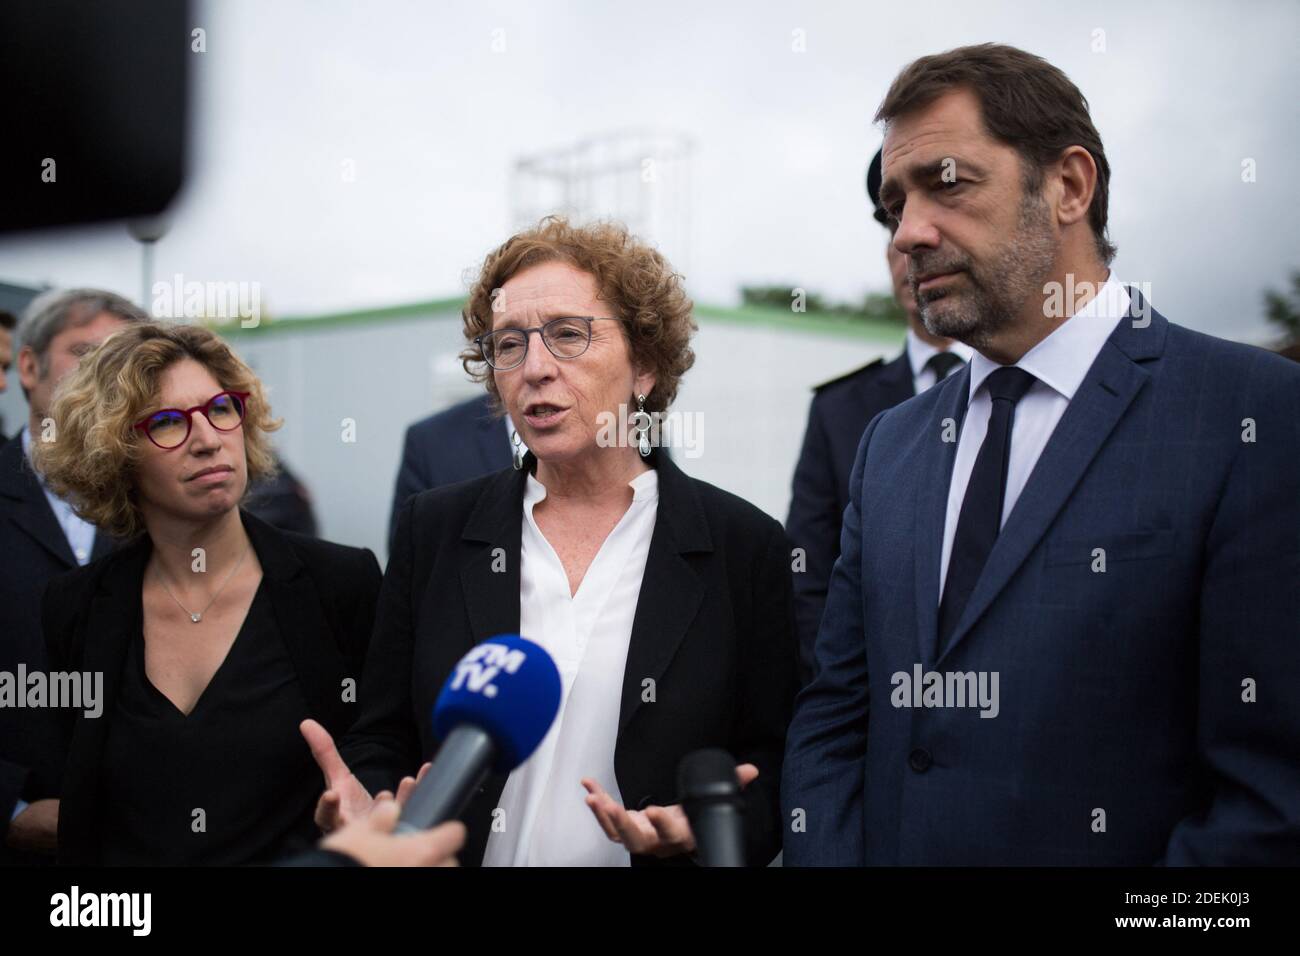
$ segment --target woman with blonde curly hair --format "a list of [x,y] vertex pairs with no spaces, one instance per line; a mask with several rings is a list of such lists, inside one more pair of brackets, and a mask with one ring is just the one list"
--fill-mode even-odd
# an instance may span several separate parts
[[274,468],[268,433],[276,427],[262,384],[215,333],[192,326],[142,322],[111,335],[64,380],[52,405],[53,440],[34,445],[33,460],[50,487],[72,502],[81,516],[129,542],[116,552],[50,582],[41,609],[52,671],[103,673],[99,714],[67,709],[56,714],[64,755],[57,837],[59,861],[83,864],[237,864],[269,860],[310,839],[319,779],[297,733],[307,716],[341,732],[353,719],[349,682],[359,681],[381,577],[373,554],[275,529],[239,508],[250,482]]
[[746,853],[751,865],[766,865],[779,850],[778,781],[796,677],[789,546],[780,525],[747,502],[682,473],[654,442],[653,414],[666,411],[691,363],[692,307],[678,276],[659,253],[612,223],[584,227],[549,218],[488,254],[463,313],[466,365],[520,432],[514,469],[414,495],[400,512],[362,690],[362,714],[339,751],[325,730],[308,722],[303,730],[328,780],[316,816],[326,830],[370,813],[372,791],[393,787],[436,749],[428,716],[440,686],[472,645],[503,632],[519,633],[545,647],[560,668],[561,712],[533,756],[507,776],[490,776],[466,809],[466,865],[610,865],[690,862],[697,845],[675,789],[678,764],[691,751],[722,747],[734,757],[745,809]]

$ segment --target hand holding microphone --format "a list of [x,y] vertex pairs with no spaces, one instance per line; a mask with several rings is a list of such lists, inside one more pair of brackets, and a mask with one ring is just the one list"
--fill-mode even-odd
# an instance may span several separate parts
[[540,646],[517,635],[502,635],[479,644],[462,658],[444,685],[433,710],[433,732],[443,741],[428,773],[413,788],[403,807],[397,832],[431,827],[460,816],[489,772],[506,775],[530,757],[547,734],[559,710],[562,688],[559,671],[548,653]]
[[321,848],[341,853],[366,866],[402,867],[417,866],[454,867],[458,865],[455,854],[462,848],[466,834],[464,825],[456,821],[447,822],[431,830],[412,833],[393,833],[401,808],[393,798],[377,798],[368,816],[342,827],[321,840]]
[[[428,829],[459,816],[488,772],[508,773],[532,754],[548,731],[559,709],[561,686],[558,670],[547,652],[537,644],[515,635],[502,635],[479,644],[463,657],[446,681],[433,710],[433,731],[443,742],[433,763],[425,763],[416,776],[401,779],[394,800],[402,813],[395,829],[399,833]],[[325,778],[326,789],[318,803],[314,818],[326,833],[367,817],[382,798],[394,798],[387,790],[373,797],[346,765],[328,732],[314,720],[305,720],[300,727]]]

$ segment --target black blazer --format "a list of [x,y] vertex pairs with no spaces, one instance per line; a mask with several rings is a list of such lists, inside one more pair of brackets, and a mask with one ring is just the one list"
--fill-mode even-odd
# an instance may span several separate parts
[[[780,849],[779,786],[785,734],[796,689],[796,657],[788,543],[779,524],[744,500],[687,476],[656,450],[650,460],[660,473],[658,509],[626,660],[614,764],[620,792],[628,808],[677,803],[676,770],[681,757],[700,747],[724,747],[739,761],[757,764],[761,776],[745,790],[748,861],[766,865]],[[476,644],[497,634],[518,632],[520,621],[520,556],[526,471],[505,470],[479,479],[421,493],[404,505],[385,578],[362,691],[361,716],[341,747],[344,759],[371,792],[391,788],[437,750],[429,719],[438,692],[459,659]],[[480,865],[505,776],[491,776],[462,816],[468,830],[462,863]],[[656,701],[642,703],[642,680],[655,680]],[[496,547],[508,555],[504,574],[491,570]],[[637,855],[633,865],[667,862]],[[573,799],[583,799],[576,779]]]
[[906,350],[889,363],[880,360],[817,387],[811,405],[806,433],[793,480],[793,492],[786,527],[794,547],[805,549],[806,569],[794,575],[794,590],[800,649],[800,669],[804,684],[811,678],[814,644],[826,600],[832,567],[839,554],[840,530],[849,498],[849,479],[857,448],[865,428],[877,414],[914,397],[913,377]]
[[[58,862],[84,865],[98,862],[98,792],[99,766],[129,643],[141,625],[141,587],[152,544],[145,535],[106,558],[57,578],[45,590],[42,613],[51,670],[104,672],[102,715],[87,720],[80,710],[52,710],[61,747],[66,755],[60,790],[48,796],[61,796],[58,839]],[[344,700],[344,679],[360,680],[380,585],[380,571],[373,553],[273,528],[246,511],[240,515],[263,570],[263,586],[268,589],[277,625],[311,708],[311,715],[336,736],[342,735],[355,717],[355,704]]]
[[492,414],[488,394],[462,402],[415,422],[406,431],[402,458],[396,480],[389,525],[389,547],[393,546],[400,509],[412,495],[430,489],[482,476],[511,466],[512,454],[504,420]]
[[[0,447],[0,670],[14,674],[21,664],[30,672],[47,671],[46,656],[40,618],[40,595],[49,580],[78,566],[70,546],[23,451],[20,433]],[[47,791],[58,771],[55,743],[49,734],[49,723],[38,719],[35,710],[0,707],[0,863],[35,862],[32,858],[3,847],[3,838],[18,799],[35,799],[35,793]],[[108,554],[119,542],[106,534],[96,533],[91,559]]]

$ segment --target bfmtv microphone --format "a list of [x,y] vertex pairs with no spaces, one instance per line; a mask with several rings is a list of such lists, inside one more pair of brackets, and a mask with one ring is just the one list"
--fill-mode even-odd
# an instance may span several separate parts
[[678,765],[678,790],[697,845],[697,858],[701,865],[709,867],[745,867],[743,804],[734,759],[724,750],[714,748],[694,751],[684,757]]
[[459,816],[490,771],[506,774],[526,760],[545,737],[560,707],[561,679],[551,656],[540,646],[517,635],[501,635],[477,645],[460,660],[443,687],[433,709],[433,731],[443,742],[431,767],[405,804],[396,830],[401,831],[423,830]]

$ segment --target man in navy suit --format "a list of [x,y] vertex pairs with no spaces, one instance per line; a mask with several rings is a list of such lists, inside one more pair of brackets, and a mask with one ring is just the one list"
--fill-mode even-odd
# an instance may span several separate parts
[[409,497],[421,491],[478,477],[508,467],[512,460],[509,420],[492,414],[488,397],[484,394],[431,415],[409,426],[405,436],[403,455],[397,477],[390,517],[389,540],[391,549],[398,513]]
[[902,70],[875,117],[886,125],[882,203],[897,223],[894,244],[904,254],[927,327],[977,350],[967,369],[872,420],[859,445],[825,614],[815,645],[817,676],[796,701],[783,777],[786,865],[1295,864],[1300,850],[1300,369],[1271,353],[1202,335],[1170,323],[1108,270],[1114,250],[1106,238],[1108,164],[1082,95],[1059,70],[1021,50],[988,44],[923,58]]
[[[794,582],[801,687],[811,679],[814,643],[825,603],[832,565],[838,554],[841,520],[849,499],[849,478],[858,443],[867,425],[877,414],[918,394],[956,371],[970,359],[971,350],[963,344],[929,333],[924,324],[907,278],[906,258],[890,242],[886,249],[895,299],[907,315],[908,327],[904,352],[889,362],[881,359],[816,387],[800,456],[796,466],[786,530],[794,546],[803,549],[805,561]],[[893,233],[893,227],[880,204],[881,154],[878,150],[868,166],[866,189],[874,209],[873,217]]]

